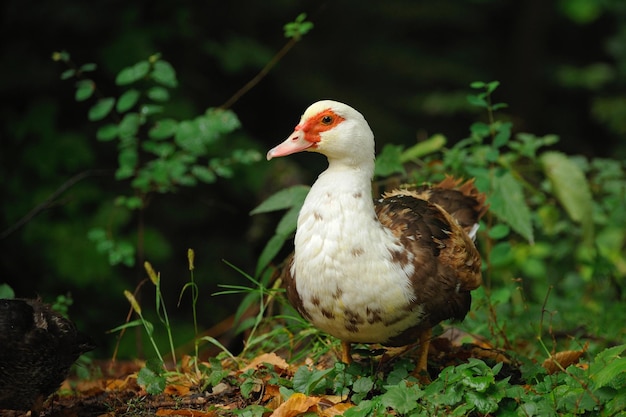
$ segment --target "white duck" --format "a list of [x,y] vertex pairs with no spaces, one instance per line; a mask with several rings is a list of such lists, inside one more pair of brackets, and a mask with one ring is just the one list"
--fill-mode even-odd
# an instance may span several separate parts
[[420,351],[416,372],[426,371],[428,349],[432,327],[446,319],[463,319],[470,308],[470,291],[481,285],[480,258],[473,241],[479,218],[486,212],[485,197],[476,190],[471,181],[464,183],[448,178],[436,186],[394,190],[376,201],[372,200],[371,182],[374,170],[375,150],[374,136],[364,117],[352,107],[336,101],[324,100],[313,104],[304,113],[294,131],[287,139],[267,153],[267,160],[303,151],[319,152],[327,157],[329,165],[312,187],[298,216],[294,256],[285,274],[288,298],[298,311],[315,326],[342,341],[342,361],[350,363],[350,343],[378,343],[388,346],[401,346],[420,341]]

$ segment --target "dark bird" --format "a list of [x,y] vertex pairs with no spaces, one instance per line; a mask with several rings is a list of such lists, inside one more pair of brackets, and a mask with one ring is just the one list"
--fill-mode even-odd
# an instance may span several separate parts
[[34,299],[0,299],[0,409],[19,410],[27,410],[39,408],[47,398],[58,389],[67,376],[71,366],[79,356],[95,347],[89,337],[77,330],[73,322],[65,318],[46,304]]
[[485,195],[478,192],[472,181],[464,182],[448,178],[434,187],[404,187],[385,194],[379,199],[373,201],[371,183],[374,171],[375,149],[374,136],[364,117],[350,106],[335,101],[325,100],[313,104],[304,113],[294,131],[286,140],[268,152],[267,159],[305,151],[321,153],[328,159],[329,167],[316,179],[298,216],[294,255],[284,274],[289,300],[303,316],[318,328],[340,339],[343,347],[342,361],[350,362],[350,343],[378,343],[388,346],[404,346],[420,341],[420,351],[416,372],[426,371],[428,349],[432,327],[447,319],[463,319],[469,310],[471,302],[470,291],[481,286],[481,259],[473,241],[480,217],[486,212]]

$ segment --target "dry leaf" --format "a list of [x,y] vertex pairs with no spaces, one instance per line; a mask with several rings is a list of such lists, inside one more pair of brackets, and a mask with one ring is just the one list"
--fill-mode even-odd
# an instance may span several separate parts
[[181,360],[181,369],[185,374],[189,374],[194,373],[195,369],[193,363],[194,365],[194,359],[192,356],[188,355],[184,355]]
[[252,369],[258,369],[266,363],[272,365],[277,370],[289,370],[289,364],[282,358],[274,353],[265,353],[258,356],[251,361],[247,366],[242,369],[242,372]]
[[348,403],[338,403],[333,406],[328,408],[321,411],[320,415],[323,417],[334,417],[338,415],[343,415],[344,412],[348,409],[354,406],[354,404]]
[[279,406],[271,415],[271,417],[295,417],[310,410],[312,407],[316,406],[320,399],[317,397],[310,397],[300,393],[295,393],[284,403]]
[[123,379],[112,379],[106,380],[105,387],[105,391],[120,391],[130,387],[130,382],[136,380],[131,376],[130,376]]
[[546,359],[542,364],[549,374],[552,374],[558,372],[562,369],[566,368],[571,365],[577,363],[582,355],[585,353],[585,349],[577,351],[567,351],[559,352]]
[[279,386],[270,384],[265,386],[263,398],[262,400],[266,407],[270,409],[274,409],[278,408],[283,401],[279,390]]
[[188,386],[180,384],[168,384],[165,388],[163,393],[167,395],[185,396],[186,395],[190,392],[190,388]]

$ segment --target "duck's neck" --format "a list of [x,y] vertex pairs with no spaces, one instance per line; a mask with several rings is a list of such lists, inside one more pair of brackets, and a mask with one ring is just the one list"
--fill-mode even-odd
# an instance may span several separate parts
[[331,193],[336,196],[344,194],[349,195],[357,193],[361,193],[371,201],[371,184],[374,168],[374,162],[372,158],[371,163],[348,164],[341,162],[330,160],[328,168],[323,172],[319,176],[312,188],[318,188]]
[[332,228],[348,222],[361,227],[373,227],[372,222],[376,219],[371,191],[371,181],[373,170],[373,164],[362,164],[350,166],[346,164],[330,161],[329,166],[318,178],[309,193],[301,210],[298,222],[298,234],[305,233],[321,233],[321,229],[328,227]]

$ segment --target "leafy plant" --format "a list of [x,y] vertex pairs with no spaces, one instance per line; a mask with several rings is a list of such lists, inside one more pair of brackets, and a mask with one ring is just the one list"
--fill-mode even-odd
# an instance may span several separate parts
[[[53,54],[53,59],[65,63],[69,68],[61,74],[62,79],[76,79],[75,99],[80,102],[95,99],[88,112],[88,119],[93,122],[111,121],[98,128],[96,136],[99,141],[116,143],[118,166],[115,172],[115,178],[128,184],[131,192],[127,195],[120,195],[115,200],[115,206],[129,210],[145,210],[152,193],[171,193],[182,187],[192,187],[200,183],[213,184],[220,178],[233,178],[235,166],[250,164],[260,160],[260,153],[252,149],[232,148],[225,139],[241,125],[233,111],[219,108],[208,108],[205,113],[188,120],[178,120],[166,116],[165,104],[171,99],[171,91],[178,86],[176,73],[172,65],[157,54],[121,70],[114,79],[121,92],[118,96],[105,94],[98,89],[95,81],[87,76],[97,69],[96,64],[75,65],[66,51]],[[112,233],[101,227],[96,227],[89,232],[89,237],[97,246],[99,251],[107,254],[111,265],[123,264],[131,267],[135,261],[135,245],[124,239],[112,237]]]
[[163,392],[166,386],[166,378],[163,369],[163,365],[161,361],[150,360],[146,362],[146,366],[139,371],[137,377],[137,381],[140,386],[144,387],[149,394],[158,394]]

